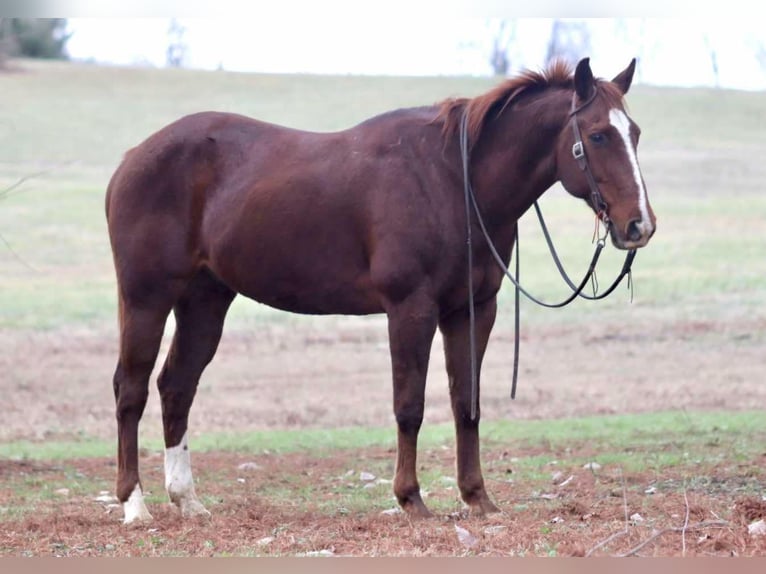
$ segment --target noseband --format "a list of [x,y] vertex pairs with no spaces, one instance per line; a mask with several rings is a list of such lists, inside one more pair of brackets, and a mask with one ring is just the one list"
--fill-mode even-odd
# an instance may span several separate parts
[[585,175],[590,189],[593,208],[596,210],[597,216],[604,224],[608,231],[610,224],[610,220],[608,216],[608,206],[604,200],[600,192],[596,181],[589,166],[577,119],[577,113],[587,107],[595,98],[598,92],[594,86],[593,94],[583,103],[578,107],[576,104],[576,91],[573,95],[570,115],[571,119],[571,124],[574,136],[574,143],[572,149],[573,156],[581,170]]

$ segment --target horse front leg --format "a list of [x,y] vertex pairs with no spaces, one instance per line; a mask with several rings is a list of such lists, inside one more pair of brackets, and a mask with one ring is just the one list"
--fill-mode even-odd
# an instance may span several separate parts
[[397,427],[397,451],[396,468],[393,486],[394,493],[400,505],[411,517],[430,517],[431,513],[422,501],[416,470],[417,458],[417,440],[424,413],[425,385],[431,346],[437,325],[438,315],[435,303],[427,297],[412,296],[387,310],[393,378],[393,404]]
[[[498,508],[489,498],[486,491],[481,470],[479,440],[479,423],[480,415],[478,389],[477,394],[476,417],[471,420],[471,379],[469,343],[469,317],[467,309],[452,314],[440,321],[439,327],[443,335],[451,401],[456,430],[457,482],[463,500],[469,507],[473,514],[481,515],[492,512],[499,512]],[[476,306],[475,311],[477,366],[477,378],[480,371],[483,357],[496,315],[496,299],[493,298]]]

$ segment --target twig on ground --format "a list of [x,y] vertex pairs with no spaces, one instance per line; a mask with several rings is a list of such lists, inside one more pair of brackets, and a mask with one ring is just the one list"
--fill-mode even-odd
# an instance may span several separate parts
[[[13,194],[14,190],[21,191],[17,189],[24,183],[29,180],[51,172],[62,167],[65,167],[74,163],[74,161],[70,161],[21,177],[14,183],[0,191],[0,200],[5,199]],[[13,249],[11,245],[1,233],[0,236],[0,240],[5,246],[16,260],[29,269],[36,272],[37,270],[28,263]]]
[[625,482],[621,467],[619,468],[622,487],[624,518],[625,524],[624,529],[613,534],[590,549],[585,555],[585,557],[590,557],[594,552],[620,537],[628,534],[629,523],[627,502]]
[[715,521],[705,521],[686,527],[671,527],[656,531],[653,535],[625,553],[614,556],[617,557],[628,557],[633,555],[652,542],[667,533],[680,532],[685,532],[701,530],[708,528],[725,528],[729,526],[729,522],[725,521],[717,520]]
[[29,180],[54,171],[60,168],[68,166],[76,162],[72,160],[51,167],[19,178],[15,183],[4,189],[0,190],[0,199],[8,197],[12,192],[18,188],[24,183]]
[[686,549],[686,540],[685,538],[689,520],[689,516],[690,512],[687,494],[686,485],[684,485],[684,490],[685,512],[685,519],[682,531],[682,557],[685,557]]
[[33,272],[37,272],[37,270],[20,256],[12,247],[2,234],[0,234],[0,242],[2,242],[14,258],[25,267]]

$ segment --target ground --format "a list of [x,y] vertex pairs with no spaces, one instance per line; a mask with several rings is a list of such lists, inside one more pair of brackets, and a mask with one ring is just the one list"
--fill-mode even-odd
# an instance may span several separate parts
[[[690,490],[681,495],[660,485],[654,493],[643,488],[657,479],[650,472],[616,475],[585,469],[564,469],[571,477],[565,485],[550,484],[549,492],[539,493],[511,480],[493,482],[490,487],[503,512],[485,517],[468,517],[457,502],[454,484],[445,479],[443,487],[428,493],[427,503],[455,501],[455,511],[438,513],[434,519],[411,521],[390,503],[390,509],[350,509],[339,506],[329,513],[333,499],[342,496],[342,491],[366,489],[357,470],[380,458],[390,459],[394,453],[383,449],[366,449],[319,460],[303,454],[249,457],[235,454],[201,454],[196,459],[213,518],[184,520],[170,503],[151,504],[155,519],[151,524],[126,527],[120,523],[121,511],[106,495],[103,500],[61,492],[36,514],[7,522],[0,529],[0,554],[15,555],[71,556],[268,555],[443,556],[479,555],[486,556],[581,556],[626,555],[655,556],[763,556],[766,551],[766,537],[751,537],[746,526],[766,515],[766,502],[753,497],[738,498],[731,505],[730,490],[735,484],[720,484],[718,489]],[[81,476],[111,481],[115,469],[113,461],[88,459],[68,462],[68,472],[58,465],[15,462],[0,462],[0,477],[12,474],[65,484],[71,481],[71,469]],[[161,457],[142,459],[147,483],[161,484]],[[278,500],[258,494],[264,490],[272,492],[287,485],[292,494]],[[311,484],[312,500],[301,499],[300,492]],[[372,489],[390,488],[385,481],[372,483]],[[512,476],[512,463],[505,461]],[[674,480],[666,475],[664,485]],[[525,451],[522,456],[541,454]]]
[[[483,451],[484,468],[494,471],[488,487],[503,513],[481,518],[464,514],[451,473],[454,461],[451,449],[431,449],[418,461],[422,472],[434,467],[447,470],[425,501],[437,510],[435,519],[414,522],[396,511],[389,480],[393,471],[394,449],[375,447],[322,456],[305,453],[248,455],[222,452],[194,453],[193,459],[204,502],[214,512],[211,520],[184,521],[164,499],[161,452],[143,451],[142,476],[152,493],[149,499],[155,522],[129,529],[120,524],[121,510],[109,497],[115,474],[114,457],[65,461],[0,460],[0,509],[13,507],[14,484],[45,484],[54,495],[38,502],[36,513],[4,517],[0,525],[0,555],[277,555],[318,554],[379,556],[469,555],[764,555],[766,538],[749,536],[747,526],[765,515],[766,505],[759,493],[766,459],[744,461],[736,468],[709,469],[709,483],[679,487],[689,477],[669,474],[658,478],[654,470],[622,473],[619,468],[556,467],[557,452],[541,447],[490,444]],[[482,376],[483,420],[562,417],[661,410],[754,409],[763,407],[766,389],[760,382],[764,325],[761,319],[712,322],[666,320],[622,325],[606,323],[536,324],[525,330],[519,391],[515,402],[509,399],[512,334],[501,322],[494,336]],[[332,319],[296,323],[268,322],[259,329],[228,331],[198,394],[192,416],[192,436],[213,431],[306,427],[391,426],[389,364],[384,320]],[[114,334],[104,330],[0,334],[5,349],[0,367],[17,386],[0,398],[3,440],[113,436],[114,428],[110,378],[116,351]],[[425,425],[451,420],[439,339],[433,347]],[[551,465],[546,490],[537,482],[514,480],[515,460],[531,456],[548,457]],[[159,433],[160,415],[154,387],[143,421],[149,435]],[[366,488],[387,494],[366,500],[360,473],[370,469],[378,476]],[[99,502],[93,485],[103,485],[105,498]],[[579,445],[579,456],[588,456],[589,445]]]
[[[518,398],[510,400],[513,333],[502,321],[493,334],[482,371],[481,400],[483,420],[543,419],[670,410],[742,410],[763,408],[766,403],[766,385],[762,384],[766,319],[761,316],[697,320],[682,315],[675,319],[665,310],[661,320],[653,321],[651,312],[632,313],[629,304],[621,302],[614,322],[604,322],[596,307],[586,322],[523,324]],[[225,331],[216,357],[203,376],[192,411],[190,433],[287,428],[385,427],[392,424],[390,365],[385,317],[323,318],[259,324]],[[0,371],[7,377],[0,403],[3,418],[0,440],[84,437],[111,438],[114,432],[112,376],[117,354],[116,328],[80,329],[61,331],[0,331]],[[425,425],[451,420],[441,341],[438,333],[433,346],[426,396]],[[142,425],[156,436],[161,436],[159,399],[153,381]]]

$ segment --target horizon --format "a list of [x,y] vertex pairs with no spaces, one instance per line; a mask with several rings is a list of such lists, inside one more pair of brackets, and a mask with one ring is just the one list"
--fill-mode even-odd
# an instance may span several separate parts
[[[471,18],[441,20],[425,38],[422,25],[417,19],[405,25],[383,20],[373,27],[351,26],[331,16],[317,21],[289,21],[283,17],[267,15],[257,20],[185,18],[177,20],[185,29],[183,40],[186,45],[184,68],[243,72],[415,76],[492,76],[489,60],[492,39],[501,19]],[[744,17],[722,20],[650,18],[583,19],[589,26],[592,68],[607,77],[617,73],[635,56],[639,61],[636,82],[651,85],[717,87],[751,90],[766,90],[766,66],[758,62],[758,50],[766,50],[766,45],[755,22]],[[72,60],[109,64],[165,67],[171,18],[71,18],[67,30],[73,33],[66,48]],[[516,18],[516,36],[509,46],[510,75],[525,68],[538,69],[544,66],[552,18]],[[714,73],[710,55],[714,50],[719,76]],[[384,41],[395,34],[397,42]]]

